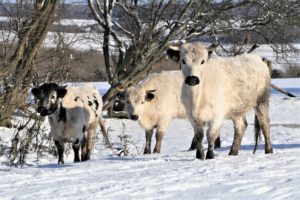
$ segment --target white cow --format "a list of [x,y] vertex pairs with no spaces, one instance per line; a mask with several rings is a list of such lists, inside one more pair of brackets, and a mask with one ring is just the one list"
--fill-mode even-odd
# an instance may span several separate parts
[[[144,154],[151,154],[151,140],[153,133],[153,131],[156,127],[156,144],[154,149],[154,153],[160,153],[162,140],[171,120],[175,118],[185,118],[186,116],[185,110],[180,98],[181,94],[181,87],[184,80],[181,71],[165,71],[160,73],[151,75],[136,86],[128,88],[125,93],[126,105],[129,117],[133,120],[138,120],[139,124],[145,129],[146,135],[146,143],[144,151]],[[195,135],[191,145],[190,150],[195,149],[198,141],[198,134],[195,133],[202,131],[202,127],[198,127],[194,129]],[[216,147],[220,147],[220,139],[216,140]]]
[[[268,115],[269,107],[270,73],[267,65],[263,62],[261,56],[254,54],[245,54],[234,57],[224,58],[209,59],[209,55],[212,49],[206,48],[199,43],[188,43],[178,46],[173,46],[166,52],[170,57],[181,64],[183,74],[185,79],[182,88],[182,93],[181,97],[192,125],[201,127],[206,124],[208,125],[207,135],[208,143],[208,150],[206,156],[207,160],[214,158],[214,141],[219,135],[221,124],[224,119],[229,119],[233,120],[234,126],[234,139],[229,155],[237,155],[247,124],[245,117],[246,113],[252,109],[255,111],[255,122],[256,136],[262,128],[265,140],[265,153],[273,153],[272,146],[270,139],[269,114]],[[196,157],[200,159],[204,159],[204,150],[202,144],[203,136],[203,132],[199,132],[199,140]]]
[[38,87],[32,88],[32,93],[38,102],[37,112],[42,116],[48,116],[49,121],[51,128],[50,134],[53,138],[59,155],[58,162],[60,164],[64,164],[64,160],[63,156],[64,150],[64,142],[71,142],[74,152],[74,162],[80,162],[79,153],[79,148],[82,147],[81,157],[81,161],[89,160],[91,151],[93,146],[93,139],[95,135],[95,130],[99,122],[103,134],[107,140],[106,131],[102,117],[102,107],[103,105],[101,96],[95,87],[82,87],[60,86],[55,83],[46,83]]

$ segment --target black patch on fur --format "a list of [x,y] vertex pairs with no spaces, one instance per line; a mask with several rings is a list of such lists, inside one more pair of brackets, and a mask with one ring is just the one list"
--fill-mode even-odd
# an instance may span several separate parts
[[40,88],[38,87],[36,87],[31,90],[31,91],[34,96],[38,96],[40,92]]
[[79,98],[83,104],[85,102],[80,98],[82,97],[76,96],[78,97],[74,98],[74,101],[78,101]]
[[84,134],[86,130],[86,126],[85,127],[84,125],[82,130]]
[[146,91],[146,95],[145,99],[148,101],[152,101],[150,100],[154,99],[155,95],[154,92],[157,90],[148,90],[150,91]]
[[58,121],[61,121],[66,122],[67,118],[66,120],[66,110],[62,105],[62,103],[60,103],[60,109],[58,117]]
[[79,143],[79,139],[77,138],[74,144],[78,144]]
[[62,98],[66,95],[67,91],[65,88],[67,87],[65,86],[58,86],[58,88],[56,89],[58,97],[61,98]]
[[88,101],[88,105],[91,106],[94,104],[90,101]]
[[96,110],[98,110],[99,106],[99,104],[97,100],[98,99],[94,99],[94,102],[96,106]]

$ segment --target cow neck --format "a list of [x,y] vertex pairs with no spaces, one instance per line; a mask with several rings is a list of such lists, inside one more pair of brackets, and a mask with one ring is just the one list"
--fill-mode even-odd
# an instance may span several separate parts
[[56,111],[52,114],[49,116],[53,115],[52,116],[54,115],[57,119],[58,122],[66,122],[66,108],[64,108],[62,102],[63,102],[62,100],[64,99],[59,98],[57,104],[58,105]]

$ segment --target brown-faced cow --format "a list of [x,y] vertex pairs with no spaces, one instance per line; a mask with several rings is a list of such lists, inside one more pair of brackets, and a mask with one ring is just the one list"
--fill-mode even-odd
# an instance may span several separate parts
[[102,117],[102,107],[103,105],[101,96],[95,87],[81,87],[61,86],[55,83],[46,83],[38,87],[32,88],[32,93],[37,101],[38,104],[37,111],[41,116],[48,116],[51,129],[50,134],[53,138],[59,155],[58,162],[60,164],[64,164],[64,160],[63,156],[64,150],[64,142],[71,142],[74,152],[74,162],[80,162],[79,154],[79,150],[81,146],[81,161],[89,160],[91,151],[93,146],[93,140],[98,122],[99,123],[104,136],[107,136],[106,131]]
[[[182,84],[184,80],[181,71],[165,71],[160,73],[151,75],[147,78],[139,83],[137,86],[128,88],[125,93],[126,105],[129,117],[133,120],[137,120],[141,126],[145,129],[146,135],[146,143],[144,151],[144,154],[151,154],[151,140],[155,127],[156,129],[156,144],[154,149],[154,153],[160,153],[162,140],[171,120],[175,118],[186,118],[186,113],[180,97]],[[191,145],[190,150],[195,149],[198,141],[198,136],[197,132],[202,132],[202,127],[197,127],[194,129],[195,135]],[[216,141],[216,147],[220,146],[219,137]]]
[[[207,134],[208,144],[208,150],[206,156],[207,159],[214,158],[214,141],[219,135],[221,124],[224,119],[229,119],[233,120],[234,126],[234,139],[229,155],[237,155],[247,124],[245,117],[246,113],[252,109],[255,111],[255,123],[256,135],[262,130],[265,140],[265,153],[273,153],[272,146],[270,139],[269,114],[269,102],[270,76],[268,66],[264,63],[259,55],[253,54],[245,54],[234,57],[209,59],[209,55],[212,49],[206,48],[201,43],[188,43],[177,46],[173,46],[166,52],[170,57],[181,64],[184,80],[181,98],[184,105],[187,111],[188,118],[194,126],[203,127],[206,123],[208,126]],[[204,159],[204,149],[202,143],[204,132],[198,132],[199,142],[197,146],[197,152],[196,157],[200,159]]]

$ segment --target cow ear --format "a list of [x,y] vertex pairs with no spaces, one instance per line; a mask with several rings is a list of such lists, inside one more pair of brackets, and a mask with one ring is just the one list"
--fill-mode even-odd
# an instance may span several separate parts
[[167,54],[170,59],[176,62],[179,62],[180,58],[180,53],[179,48],[178,48],[171,47],[167,49]]
[[156,94],[154,94],[156,90],[148,90],[147,89],[146,94],[145,100],[148,101],[152,101],[150,100],[154,99],[155,95]]
[[38,96],[40,93],[40,88],[38,87],[36,87],[31,90],[31,91],[34,96]]
[[59,98],[63,98],[66,94],[67,93],[66,86],[59,86],[56,91],[57,91],[57,94]]

